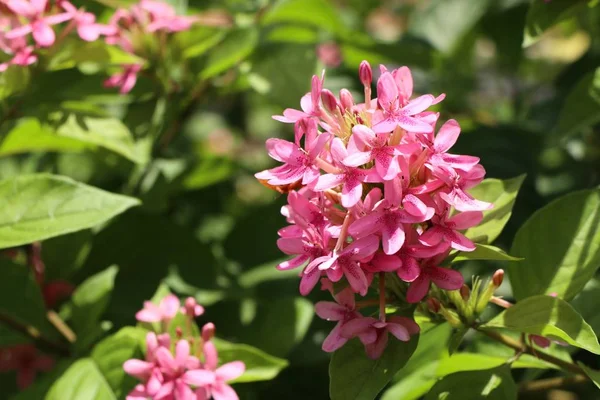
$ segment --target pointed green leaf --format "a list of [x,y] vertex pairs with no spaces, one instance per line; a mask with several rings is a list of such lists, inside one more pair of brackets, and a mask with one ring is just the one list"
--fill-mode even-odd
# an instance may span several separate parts
[[108,304],[114,284],[115,277],[118,271],[118,267],[112,266],[101,272],[90,277],[78,286],[72,297],[72,312],[70,322],[77,335],[77,348],[84,348],[93,342],[102,331],[99,326],[100,319]]
[[600,390],[600,371],[594,370],[584,365],[583,363],[579,362],[579,366],[583,369],[585,373]]
[[434,385],[430,392],[425,396],[425,400],[469,400],[473,399],[516,400],[517,396],[517,387],[511,376],[509,367],[507,365],[487,370],[460,372],[448,375]]
[[573,16],[584,8],[585,4],[588,0],[554,0],[550,1],[538,0],[533,0],[527,14],[526,19],[523,43],[523,47],[527,47],[536,42],[547,29],[561,21],[565,20]]
[[208,56],[205,67],[200,74],[200,79],[208,79],[218,75],[233,67],[248,57],[258,44],[259,35],[258,30],[254,27],[233,30]]
[[580,79],[570,90],[565,99],[559,114],[554,134],[558,138],[562,138],[579,132],[596,124],[600,119],[600,101],[597,93],[598,77],[600,77],[600,67],[595,72],[587,74]]
[[468,260],[485,260],[508,261],[519,261],[523,258],[514,257],[508,254],[503,250],[497,247],[490,245],[486,245],[477,243],[475,251],[469,252],[458,252],[456,257],[452,261],[452,263]]
[[0,181],[0,248],[12,247],[33,242],[95,226],[140,203],[136,199],[103,191],[99,189],[76,182],[68,178],[49,174],[33,174],[20,176]]
[[333,4],[325,0],[285,0],[278,3],[267,12],[260,21],[264,24],[271,24],[284,23],[302,25],[310,25],[333,33],[344,34],[347,30],[340,17],[340,14]]
[[332,400],[373,400],[377,395],[393,377],[408,361],[416,349],[419,340],[418,335],[414,335],[409,342],[402,342],[391,338],[382,357],[374,361],[366,356],[364,347],[358,339],[351,340],[333,354],[329,365],[330,385],[330,396]]
[[486,179],[478,185],[468,191],[469,193],[477,199],[494,204],[494,208],[483,212],[484,217],[481,223],[474,227],[467,229],[463,234],[477,243],[490,244],[501,234],[502,230],[510,218],[514,204],[519,190],[525,178],[525,175],[521,175],[507,180],[492,179]]
[[600,345],[597,338],[592,329],[574,309],[570,304],[556,297],[540,295],[527,298],[520,301],[515,305],[504,311],[490,321],[483,325],[482,328],[503,328],[525,333],[538,335],[562,341],[577,347],[585,349],[596,354],[600,354]]
[[515,297],[520,300],[532,295],[556,293],[567,301],[573,298],[593,276],[600,265],[600,189],[594,189],[572,193],[555,200],[532,215],[521,227],[515,236],[510,253],[514,256],[525,258],[521,262],[508,264],[508,273]]
[[78,152],[87,148],[86,144],[78,140],[57,135],[51,127],[41,124],[40,121],[34,118],[21,119],[14,128],[10,130],[0,143],[0,156],[10,155],[36,151]]
[[85,116],[79,118],[74,114],[70,114],[64,123],[58,128],[57,133],[62,136],[78,140],[93,145],[101,147],[116,153],[136,163],[143,164],[147,162],[145,155],[141,152],[137,150],[135,142],[132,134],[126,126],[119,120],[115,118],[98,118]]
[[276,377],[280,371],[288,366],[288,362],[286,360],[272,356],[254,347],[244,344],[236,344],[220,339],[214,338],[213,341],[217,347],[219,358],[219,363],[222,364],[233,361],[241,361],[245,363],[246,369],[243,375],[231,382],[250,382],[270,380]]

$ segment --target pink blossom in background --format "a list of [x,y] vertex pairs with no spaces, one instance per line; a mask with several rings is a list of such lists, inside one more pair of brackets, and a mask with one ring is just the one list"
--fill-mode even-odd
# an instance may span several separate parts
[[55,363],[54,359],[48,356],[39,353],[33,344],[21,344],[8,347],[0,348],[0,372],[17,371],[17,384],[20,389],[25,389],[33,383],[38,372],[45,372],[49,371],[54,367]]
[[[127,400],[151,399],[156,400],[207,400],[211,398],[218,400],[239,400],[236,392],[227,382],[237,378],[245,372],[245,364],[237,360],[218,366],[218,351],[212,340],[215,330],[214,324],[208,323],[203,326],[201,337],[177,340],[173,349],[172,340],[168,333],[158,335],[150,331],[146,337],[146,354],[144,359],[129,359],[123,365],[125,372],[140,381],[127,396]],[[167,295],[158,306],[151,305],[150,301],[145,303],[146,307],[137,316],[144,311],[151,320],[164,316],[165,312],[169,315],[179,310],[179,300],[173,295]],[[182,310],[190,320],[201,314],[204,309],[192,298],[188,298]]]
[[340,47],[334,42],[325,42],[318,45],[316,49],[317,58],[323,63],[325,67],[332,68],[336,68],[341,64],[342,60],[342,55]]
[[27,35],[31,33],[35,42],[42,47],[50,47],[54,42],[56,37],[52,26],[69,20],[73,17],[70,13],[63,13],[46,15],[46,8],[48,4],[48,0],[7,0],[6,4],[10,10],[28,22],[7,32],[5,36],[9,39],[13,39]]
[[149,301],[144,302],[144,308],[137,313],[136,314],[136,320],[143,322],[168,322],[173,319],[179,310],[180,306],[180,301],[175,295],[168,295],[162,299],[158,306]]
[[117,33],[117,28],[112,25],[97,24],[95,14],[87,12],[83,10],[79,10],[68,1],[61,1],[60,6],[70,15],[72,20],[75,22],[78,34],[83,40],[92,42],[98,39],[102,35],[113,35]]
[[[336,302],[319,302],[316,307],[317,314],[324,319],[336,321],[336,325],[323,344],[324,351],[334,351],[355,335],[361,340],[369,357],[376,358],[382,354],[391,334],[395,339],[407,341],[419,328],[411,319],[386,312],[386,274],[394,274],[407,284],[406,301],[417,304],[427,295],[432,283],[442,290],[458,290],[464,284],[461,273],[441,265],[451,250],[474,251],[475,245],[462,232],[480,223],[483,212],[493,205],[473,198],[467,191],[484,180],[485,172],[477,157],[454,154],[450,151],[460,135],[460,125],[451,119],[434,132],[440,115],[429,108],[443,101],[445,95],[423,94],[415,97],[411,70],[405,66],[390,71],[382,65],[374,96],[372,87],[373,71],[365,60],[359,66],[359,78],[364,87],[365,100],[361,104],[349,90],[341,88],[339,98],[324,86],[324,76],[312,76],[311,91],[301,98],[301,110],[288,109],[272,118],[285,123],[295,123],[295,142],[277,138],[267,140],[268,153],[280,165],[255,175],[276,188],[280,185],[299,190],[288,194],[288,204],[281,209],[289,225],[279,230],[278,247],[292,258],[279,264],[277,268],[283,270],[305,266],[300,273],[300,293],[307,296],[320,281],[323,290],[330,290]],[[379,305],[379,318],[365,317],[360,308]],[[379,286],[379,299],[354,300],[355,295],[367,297],[376,282]]]
[[123,70],[120,72],[114,74],[104,81],[104,86],[108,88],[120,88],[119,92],[122,94],[128,93],[132,90],[136,83],[138,74],[142,67],[141,65],[137,64],[132,64],[123,66]]

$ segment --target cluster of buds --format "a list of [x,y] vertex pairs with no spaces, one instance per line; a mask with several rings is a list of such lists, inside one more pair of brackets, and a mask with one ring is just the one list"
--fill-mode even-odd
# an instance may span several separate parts
[[[218,366],[218,352],[212,340],[215,333],[215,326],[211,322],[204,325],[198,338],[194,337],[192,326],[196,317],[202,315],[205,310],[192,298],[187,298],[183,306],[175,295],[168,295],[157,306],[151,302],[144,302],[144,308],[135,315],[139,322],[160,323],[162,333],[149,332],[146,337],[146,355],[144,360],[132,359],[124,363],[124,371],[142,381],[126,396],[127,400],[144,400],[150,398],[156,400],[207,400],[211,398],[222,400],[238,400],[237,394],[226,382],[237,378],[245,372],[244,362],[234,361]],[[185,315],[188,335],[184,337],[182,328],[177,326],[177,340],[173,340],[166,330],[179,311]]]
[[[463,284],[462,274],[440,265],[452,250],[473,251],[476,245],[459,231],[479,224],[483,212],[493,205],[475,199],[466,191],[483,180],[485,171],[476,157],[448,153],[460,135],[460,127],[455,120],[446,121],[434,134],[439,113],[427,110],[445,98],[428,94],[413,98],[413,80],[409,68],[403,67],[390,71],[382,65],[376,85],[378,98],[372,98],[372,69],[365,60],[359,67],[359,76],[364,88],[365,102],[356,103],[350,91],[342,88],[338,98],[323,86],[324,77],[313,76],[311,91],[301,99],[301,110],[287,109],[275,120],[295,124],[295,141],[270,138],[266,144],[269,155],[284,165],[255,174],[260,181],[283,192],[288,191],[288,204],[281,209],[290,225],[279,230],[278,248],[293,258],[278,265],[281,270],[302,267],[300,289],[301,295],[308,295],[322,278],[327,289],[330,283],[346,281],[350,289],[334,296],[345,317],[335,317],[321,310],[319,314],[325,318],[342,321],[325,342],[324,351],[334,351],[348,338],[357,337],[365,344],[369,356],[376,357],[382,353],[386,339],[379,339],[387,330],[403,341],[419,330],[409,319],[385,315],[385,274],[395,274],[409,286],[405,294],[408,303],[418,303],[426,296],[432,283],[443,290],[458,290]],[[364,317],[353,309],[350,294],[367,295],[375,276],[380,276],[379,319]]]

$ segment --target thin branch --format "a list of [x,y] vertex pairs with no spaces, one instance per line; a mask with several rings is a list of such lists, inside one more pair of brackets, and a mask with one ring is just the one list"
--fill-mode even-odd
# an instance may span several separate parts
[[565,370],[586,376],[584,371],[580,366],[563,360],[538,350],[519,341],[495,331],[477,328],[476,329],[480,332],[493,339],[519,352],[532,355],[538,358],[560,367]]
[[39,330],[34,327],[25,325],[18,322],[4,314],[0,313],[0,322],[30,338],[41,348],[58,354],[64,356],[70,356],[69,348],[61,343],[55,342],[44,337]]
[[74,343],[78,337],[76,335],[70,328],[60,317],[56,312],[52,310],[47,310],[47,318],[52,324],[70,343]]
[[539,380],[526,382],[519,386],[519,393],[526,393],[546,391],[552,389],[562,388],[576,384],[587,382],[589,382],[587,376],[583,375],[576,375],[568,377],[558,377]]

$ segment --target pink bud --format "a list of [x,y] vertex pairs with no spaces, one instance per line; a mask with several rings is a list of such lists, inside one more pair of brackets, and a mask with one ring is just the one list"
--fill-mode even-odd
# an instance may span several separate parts
[[194,298],[192,297],[188,297],[185,301],[184,305],[184,309],[182,311],[188,316],[192,318],[198,317],[204,313],[204,308],[198,304]]
[[468,300],[470,295],[470,290],[468,286],[463,284],[463,285],[460,289],[460,294],[463,300]]
[[177,339],[181,339],[183,336],[183,331],[181,327],[176,327],[176,331],[175,331]]
[[202,331],[202,338],[205,342],[210,340],[214,337],[215,333],[215,325],[212,323],[208,323],[203,326]]
[[170,336],[168,333],[164,333],[164,334],[159,335],[157,339],[158,339],[158,343],[160,347],[163,347],[170,348],[171,340]]
[[370,64],[365,60],[364,60],[360,63],[359,70],[359,76],[361,83],[365,86],[370,86],[372,81],[372,70]]
[[321,99],[323,104],[327,111],[331,113],[335,112],[336,108],[337,108],[338,104],[337,100],[334,95],[331,91],[327,89],[323,89],[321,92]]
[[498,269],[494,274],[492,279],[493,285],[497,288],[502,284],[504,275],[504,271],[502,269]]
[[354,100],[352,95],[350,91],[346,89],[341,89],[340,92],[340,101],[343,109],[347,110],[351,110],[354,105]]
[[441,305],[438,299],[430,297],[430,298],[427,299],[427,304],[429,308],[432,312],[437,313],[440,311]]

